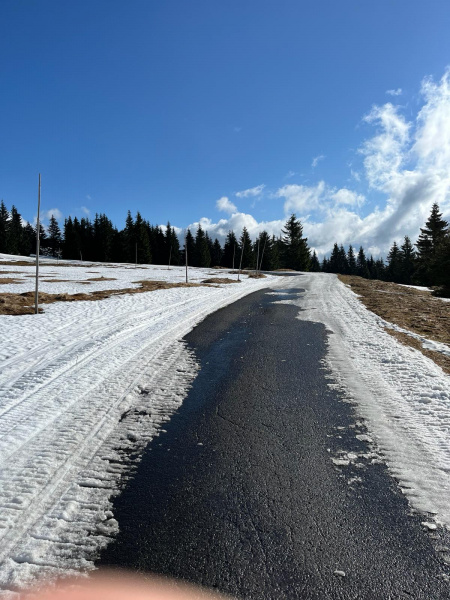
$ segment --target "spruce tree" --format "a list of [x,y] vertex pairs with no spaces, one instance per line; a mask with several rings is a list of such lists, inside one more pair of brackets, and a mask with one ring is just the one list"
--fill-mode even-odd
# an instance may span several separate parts
[[209,267],[211,263],[211,257],[207,238],[205,233],[199,224],[196,234],[195,242],[194,261],[194,266],[205,268]]
[[405,235],[404,241],[401,247],[400,252],[400,264],[401,268],[400,283],[407,284],[411,284],[413,280],[413,276],[415,269],[415,261],[416,263],[415,252],[413,246],[409,237]]
[[356,265],[357,275],[361,277],[369,279],[370,275],[368,268],[364,250],[362,246],[361,246],[358,252],[356,261]]
[[3,201],[3,199],[0,203],[0,253],[8,253],[7,244],[7,234],[8,226],[9,214]]
[[216,238],[213,243],[211,255],[211,266],[220,266],[222,261],[222,254],[223,254],[221,246],[219,240]]
[[354,252],[352,245],[350,245],[348,249],[347,256],[348,269],[348,273],[351,275],[355,275],[357,271],[356,264],[356,260]]
[[416,243],[417,251],[417,268],[414,277],[414,281],[422,285],[429,286],[433,285],[438,267],[435,260],[438,247],[445,237],[448,227],[447,222],[442,219],[442,215],[439,211],[438,203],[434,203],[429,217],[424,228],[421,228],[421,232]]
[[135,250],[135,255],[137,250],[137,264],[149,264],[151,261],[151,254],[149,238],[148,231],[145,223],[141,216],[138,210],[134,223],[136,245]]
[[22,255],[27,256],[35,253],[36,249],[36,237],[35,230],[31,224],[27,223],[23,228],[22,235],[22,246],[20,251]]
[[186,248],[187,250],[187,257],[189,266],[194,266],[195,258],[195,240],[190,230],[191,229],[187,229],[184,241],[184,246],[182,256],[182,264],[185,265],[186,255]]
[[247,230],[244,226],[239,242],[239,249],[236,253],[236,267],[242,264],[242,269],[250,269],[254,267],[254,256],[251,239]]
[[401,279],[401,252],[395,240],[387,256],[387,261],[388,263],[386,271],[386,276],[388,280],[394,282],[399,283]]
[[434,293],[439,296],[450,298],[450,233],[448,231],[438,246],[436,253],[435,285],[438,286]]
[[307,243],[307,238],[303,238],[303,226],[293,213],[286,223],[282,233],[283,254],[282,258],[284,267],[291,269],[303,271],[308,271],[310,263],[310,252]]
[[18,255],[22,246],[22,225],[21,216],[18,212],[15,206],[13,204],[10,214],[10,218],[7,224],[7,236],[6,234],[8,253]]
[[320,272],[321,270],[320,264],[315,250],[314,250],[311,258],[310,269],[311,272]]
[[62,239],[61,232],[59,225],[56,219],[52,213],[50,219],[48,229],[47,247],[49,247],[51,251],[51,254],[55,256],[58,249],[60,248]]
[[238,258],[239,254],[238,249],[238,243],[234,231],[229,231],[226,237],[223,254],[222,261],[222,266],[229,268],[237,268],[239,265]]

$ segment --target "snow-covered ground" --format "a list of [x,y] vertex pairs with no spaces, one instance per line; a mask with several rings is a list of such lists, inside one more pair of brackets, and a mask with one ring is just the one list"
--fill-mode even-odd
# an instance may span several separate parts
[[[270,284],[271,278],[256,280],[243,275],[241,283],[210,287],[175,288],[151,292],[116,296],[100,301],[63,302],[45,305],[43,315],[0,316],[0,587],[6,595],[39,579],[91,568],[94,554],[118,528],[111,511],[111,498],[116,491],[130,451],[137,452],[160,431],[162,426],[181,403],[198,368],[181,338],[207,315],[247,294]],[[184,281],[184,268],[164,269],[160,267],[139,268],[96,264],[70,267],[40,266],[43,280],[54,272],[55,278],[72,280],[68,282],[42,284],[43,291],[62,293],[86,292],[86,285],[80,282],[91,277],[114,276],[116,281],[89,283],[89,290],[132,287],[132,282],[141,279]],[[189,269],[192,281],[228,275],[219,270]],[[0,291],[28,291],[34,288],[34,278],[24,276],[25,284],[2,284]],[[0,261],[0,276],[12,270],[33,274],[33,266],[2,266]]]
[[[327,362],[339,386],[356,406],[388,464],[414,509],[433,514],[436,522],[450,527],[450,378],[432,361],[416,350],[401,344],[384,330],[386,322],[365,308],[356,295],[332,274],[303,274],[300,286],[306,290],[297,301],[280,300],[302,307],[297,318],[325,324],[330,333]],[[450,350],[447,346],[430,342],[428,348],[449,354]],[[298,280],[287,285],[299,286]]]
[[[137,454],[160,430],[182,402],[198,369],[195,358],[181,340],[183,336],[209,313],[263,287],[303,287],[306,291],[293,303],[302,308],[297,318],[324,323],[330,332],[327,361],[339,386],[357,407],[393,474],[398,478],[413,507],[434,514],[436,521],[450,527],[450,379],[439,367],[416,350],[403,346],[384,330],[386,323],[363,306],[356,295],[333,275],[316,273],[292,277],[281,277],[252,280],[243,275],[243,282],[215,287],[174,288],[147,293],[120,295],[99,301],[48,304],[41,315],[0,316],[0,588],[6,596],[40,579],[92,568],[94,555],[118,529],[111,510],[111,499],[117,492],[120,479],[129,469],[132,453]],[[70,293],[136,287],[139,280],[184,281],[184,269],[122,265],[87,264],[76,266],[41,266],[42,279],[68,279],[42,283],[41,290],[51,293]],[[20,277],[24,282],[0,285],[0,292],[20,292],[34,289],[34,266],[2,266],[0,257],[0,277]],[[231,276],[220,270],[189,269],[193,282],[212,277]],[[83,281],[114,276],[114,281]]]

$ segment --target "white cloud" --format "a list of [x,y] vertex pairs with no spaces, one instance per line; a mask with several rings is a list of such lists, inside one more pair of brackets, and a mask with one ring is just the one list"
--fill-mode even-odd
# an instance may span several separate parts
[[285,178],[291,178],[295,176],[296,174],[297,173],[291,170],[285,175]]
[[52,215],[53,215],[56,220],[59,221],[63,219],[63,215],[61,211],[60,210],[56,208],[52,208],[52,209],[46,211],[42,213],[41,219],[50,219]]
[[285,215],[293,212],[302,214],[306,212],[308,213],[315,210],[320,209],[320,204],[326,191],[325,182],[321,181],[315,186],[309,186],[294,184],[286,185],[281,188],[275,193],[275,197],[281,198],[285,198],[284,207]]
[[189,228],[193,232],[197,229],[199,224],[213,239],[217,237],[222,244],[231,229],[239,237],[245,225],[252,239],[256,239],[260,232],[266,231],[271,235],[279,235],[285,223],[285,219],[269,221],[262,221],[258,222],[252,215],[238,212],[233,214],[227,219],[221,219],[215,224],[211,219],[204,217],[197,222],[190,224]]
[[266,187],[265,184],[261,184],[261,185],[241,191],[239,191],[235,193],[236,197],[241,198],[255,197],[261,194],[265,187]]
[[[90,215],[90,209],[86,208],[88,207],[82,206],[81,207],[81,211],[88,216]],[[89,196],[88,197],[89,199]]]
[[325,155],[319,155],[315,157],[314,157],[311,164],[312,168],[313,168],[317,167],[318,163],[325,158]]
[[362,195],[350,190],[346,188],[343,188],[331,194],[331,198],[335,203],[337,205],[362,206],[365,201],[365,197]]
[[389,95],[394,96],[398,96],[402,95],[403,92],[401,88],[396,88],[398,89],[391,89],[386,91],[386,94]]
[[223,197],[219,199],[218,199],[216,203],[216,208],[220,211],[225,212],[231,214],[237,212],[237,207],[227,198],[229,197]]

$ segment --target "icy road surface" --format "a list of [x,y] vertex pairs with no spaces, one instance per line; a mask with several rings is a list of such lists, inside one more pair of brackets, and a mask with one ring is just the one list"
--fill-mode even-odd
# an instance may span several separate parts
[[[356,295],[334,275],[318,273],[303,275],[300,285],[306,289],[303,299],[296,301],[279,300],[300,306],[298,318],[325,324],[330,333],[327,360],[338,386],[347,393],[349,401],[354,402],[384,456],[392,474],[399,480],[400,486],[414,509],[433,515],[437,523],[450,527],[450,376],[446,375],[439,366],[415,349],[403,345],[385,331],[386,322],[365,308]],[[430,341],[427,347],[449,354],[450,348]]]
[[[4,592],[20,589],[39,579],[93,567],[92,557],[118,528],[109,507],[111,495],[116,491],[130,451],[136,452],[152,438],[182,401],[198,367],[180,339],[208,314],[247,294],[270,284],[271,278],[253,280],[243,276],[244,282],[214,287],[177,288],[153,292],[112,297],[105,300],[44,305],[44,315],[0,316],[0,588]],[[145,279],[183,280],[184,269],[147,268]],[[107,267],[62,267],[65,278],[83,279],[91,276],[86,270],[104,273]],[[113,268],[116,285],[130,286],[129,267]],[[190,272],[197,280],[222,275],[221,271],[197,269]],[[77,283],[65,283],[67,292],[79,291]],[[35,284],[30,277],[28,290]],[[44,275],[51,267],[42,267]],[[16,267],[24,271],[31,267]]]

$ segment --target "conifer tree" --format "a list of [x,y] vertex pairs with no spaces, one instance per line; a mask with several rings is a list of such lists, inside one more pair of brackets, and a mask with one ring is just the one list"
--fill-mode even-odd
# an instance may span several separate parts
[[190,266],[194,266],[195,256],[195,240],[190,230],[191,229],[187,229],[184,241],[184,245],[182,259],[182,264],[185,265],[186,255],[186,248],[187,252],[188,264]]
[[445,237],[448,227],[446,221],[442,219],[442,215],[439,211],[438,203],[434,203],[429,217],[424,228],[421,228],[421,232],[416,243],[417,251],[417,268],[414,277],[415,282],[427,286],[433,285],[436,273],[436,269],[440,269],[436,263],[436,254],[438,247]]
[[229,231],[226,237],[223,254],[222,261],[222,266],[229,268],[237,268],[239,265],[238,258],[239,254],[238,249],[238,243],[234,231]]
[[220,266],[222,261],[222,254],[223,254],[221,246],[219,240],[216,238],[213,243],[211,255],[211,266]]
[[315,250],[314,250],[311,258],[310,269],[311,272],[320,272],[321,270],[320,264]]
[[434,293],[439,296],[450,298],[450,230],[444,236],[437,249],[435,277],[435,285],[439,287]]
[[3,200],[0,203],[0,253],[8,253],[7,246],[7,235],[9,215]]
[[74,223],[70,215],[64,222],[64,230],[63,255],[63,259],[79,259],[77,239]]
[[358,252],[357,258],[356,261],[356,265],[357,275],[366,278],[370,278],[370,274],[367,266],[367,262],[364,251],[363,247],[361,246]]
[[194,266],[206,268],[210,266],[211,262],[211,257],[207,238],[205,233],[200,224],[197,229],[195,240],[194,262]]
[[407,284],[411,284],[413,280],[413,276],[415,269],[415,252],[413,246],[409,237],[405,235],[404,241],[401,247],[400,252],[400,262],[401,268],[400,283]]
[[307,238],[303,238],[303,226],[293,213],[286,223],[285,227],[282,231],[283,256],[282,256],[284,267],[296,270],[308,271],[310,262],[310,252],[307,243]]
[[[236,261],[236,268],[242,263],[242,269],[249,269],[253,268],[254,264],[254,256],[251,239],[247,230],[244,226],[239,242],[239,252],[237,252]],[[242,255],[242,262],[241,259],[241,253]]]
[[52,213],[50,219],[48,229],[47,247],[49,247],[52,255],[56,255],[57,250],[60,248],[62,239],[61,232],[59,225],[56,219]]
[[[145,223],[139,211],[138,211],[134,222],[135,238],[137,246],[137,264],[149,264],[151,261],[151,255],[149,237],[147,228]],[[136,248],[135,253],[136,255]]]
[[22,246],[20,252],[23,256],[28,256],[35,253],[36,249],[36,237],[35,230],[31,224],[27,223],[23,228],[22,233]]
[[356,260],[354,252],[352,245],[350,245],[348,249],[347,256],[348,269],[348,273],[351,275],[355,275],[357,271],[356,264]]
[[389,281],[395,282],[399,282],[401,278],[401,253],[395,240],[387,256],[387,261],[388,263],[386,271],[386,276]]
[[15,206],[13,204],[10,214],[10,218],[7,224],[7,236],[6,234],[8,253],[18,255],[22,246],[22,227],[21,216],[18,212]]

